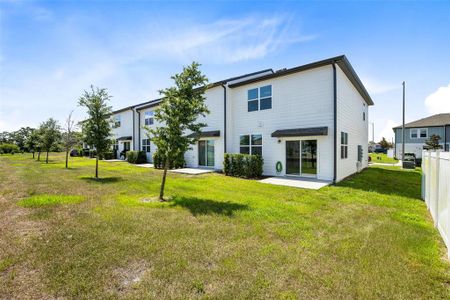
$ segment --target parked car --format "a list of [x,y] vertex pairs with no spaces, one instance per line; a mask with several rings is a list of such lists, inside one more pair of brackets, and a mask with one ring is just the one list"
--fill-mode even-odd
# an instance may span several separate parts
[[383,148],[381,145],[377,144],[376,144],[374,149],[374,153],[382,153],[387,154],[387,149]]

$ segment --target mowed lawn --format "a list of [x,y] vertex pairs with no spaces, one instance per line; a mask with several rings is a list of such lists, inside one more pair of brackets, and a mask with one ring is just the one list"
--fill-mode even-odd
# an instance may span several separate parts
[[384,163],[395,164],[399,162],[398,160],[387,156],[387,154],[381,153],[369,153],[369,155],[371,158],[371,162],[374,163]]
[[276,186],[214,174],[191,176],[169,173],[166,194],[172,199],[165,204],[154,201],[159,189],[161,172],[120,162],[100,162],[100,181],[93,180],[95,160],[72,158],[69,170],[63,169],[63,154],[51,154],[49,164],[32,160],[29,154],[0,157],[0,298],[147,298],[152,299],[175,298],[227,298],[336,299],[340,298],[443,299],[450,297],[450,265],[446,258],[446,250],[420,197],[420,172],[372,167],[338,185],[315,191]]

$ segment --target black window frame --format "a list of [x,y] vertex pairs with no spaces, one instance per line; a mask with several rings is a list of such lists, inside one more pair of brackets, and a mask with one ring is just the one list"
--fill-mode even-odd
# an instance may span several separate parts
[[142,139],[142,151],[147,152],[145,153],[150,153],[151,151],[151,146],[150,139],[146,138],[148,139]]
[[[247,112],[251,112],[265,110],[272,109],[273,89],[273,88],[272,84],[267,84],[269,85],[266,85],[250,89],[247,90]],[[262,89],[266,89],[264,88],[270,88],[270,95],[266,95],[262,96]],[[256,95],[254,92],[256,89]]]
[[[244,135],[240,135],[239,139],[240,139],[239,143],[240,153],[241,154],[260,155],[262,158],[263,152],[263,135],[261,134],[242,134]],[[259,136],[260,143],[255,143],[254,141],[254,137],[256,137]],[[256,152],[256,149],[260,149],[260,153],[254,154],[252,153]],[[249,142],[247,143],[242,143],[243,141],[243,137]]]

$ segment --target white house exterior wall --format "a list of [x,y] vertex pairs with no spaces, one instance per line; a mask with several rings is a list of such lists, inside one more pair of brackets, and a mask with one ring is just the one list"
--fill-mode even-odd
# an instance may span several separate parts
[[[337,182],[348,176],[358,171],[358,168],[364,168],[368,166],[368,106],[367,104],[342,70],[336,65],[337,77],[337,145]],[[348,132],[348,158],[341,159],[340,147],[341,145],[341,132]],[[357,167],[358,155],[358,145],[363,146],[363,158],[361,167]],[[365,114],[365,120],[363,120],[363,111]]]
[[[231,153],[239,153],[240,149],[239,140],[241,134],[262,134],[263,142],[262,150],[264,161],[264,175],[277,175],[275,168],[277,162],[282,161],[283,169],[280,175],[285,175],[285,142],[288,138],[275,138],[270,136],[274,131],[282,129],[317,127],[326,126],[328,130],[328,136],[300,138],[290,138],[290,140],[313,139],[318,139],[318,172],[317,177],[320,179],[333,180],[333,174],[333,74],[331,65],[319,68],[245,85],[227,90],[228,117],[227,150]],[[258,87],[272,84],[272,109],[251,112],[247,111],[247,90]]]
[[[112,117],[113,122],[116,116],[120,116],[121,122],[121,123],[120,127],[113,127],[112,131],[114,139],[117,139],[121,137],[130,136],[132,137],[134,128],[133,127],[133,112],[130,108],[130,110],[121,111],[121,112],[113,114]],[[124,149],[123,144],[123,140],[118,143],[119,148],[118,150],[118,154]],[[134,139],[132,142],[130,139],[130,150],[134,150]]]
[[[202,138],[199,140],[204,140],[209,139],[214,140],[214,169],[220,170],[223,168],[224,150],[223,139],[224,141],[224,91],[222,85],[206,90],[205,96],[206,98],[205,103],[210,112],[204,117],[200,117],[197,121],[208,125],[201,130],[204,131],[213,131],[220,130],[220,137]],[[187,166],[192,167],[198,167],[198,144],[192,145],[192,149],[187,151],[185,154],[185,158]]]

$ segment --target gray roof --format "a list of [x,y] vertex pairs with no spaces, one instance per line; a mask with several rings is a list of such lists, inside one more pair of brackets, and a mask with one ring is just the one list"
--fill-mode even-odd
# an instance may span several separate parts
[[[405,128],[409,128],[428,127],[437,127],[446,125],[450,125],[450,113],[440,113],[442,114],[438,114],[428,117],[424,118],[408,123],[405,124]],[[393,129],[398,129],[402,128],[401,124],[400,126],[393,127]]]
[[310,136],[327,135],[328,133],[328,127],[314,127],[312,128],[304,128],[286,129],[278,130],[274,131],[271,135],[273,137],[291,137],[306,136]]

